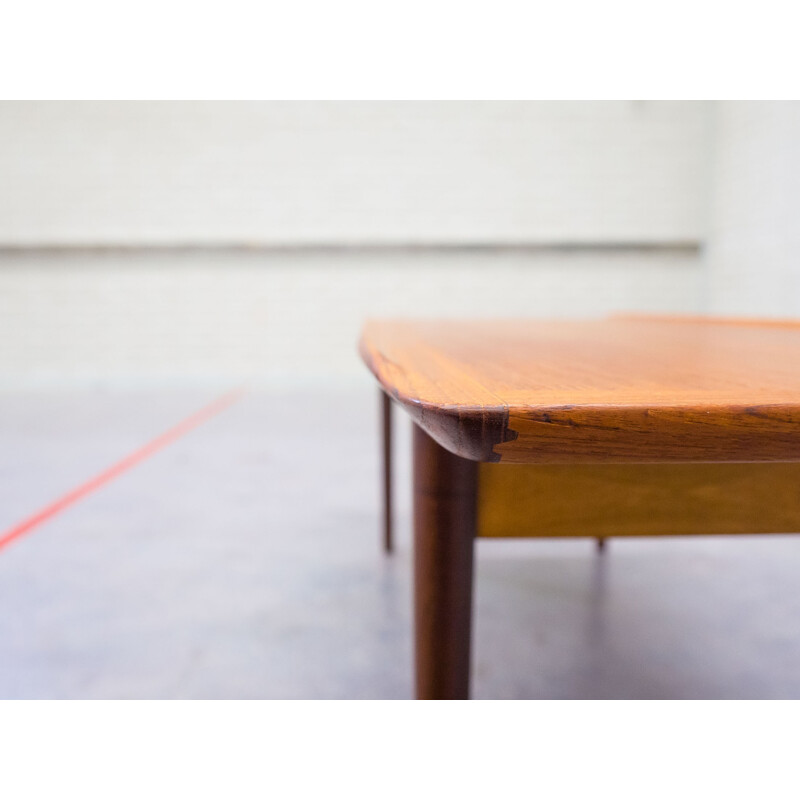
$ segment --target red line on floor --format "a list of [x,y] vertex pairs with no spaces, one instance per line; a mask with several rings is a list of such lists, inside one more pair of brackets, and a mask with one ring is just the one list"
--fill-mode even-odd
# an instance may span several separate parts
[[120,475],[235,403],[244,393],[244,389],[237,389],[227,393],[188,417],[173,427],[100,473],[0,535],[0,550],[8,545]]

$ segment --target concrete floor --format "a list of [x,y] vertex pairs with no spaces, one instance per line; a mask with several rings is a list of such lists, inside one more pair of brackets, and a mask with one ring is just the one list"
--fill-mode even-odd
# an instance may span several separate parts
[[[398,420],[398,552],[387,559],[378,548],[377,397],[367,383],[362,391],[326,391],[324,408],[310,399],[314,393],[250,392],[234,406],[0,552],[0,698],[406,698],[411,696],[409,433],[407,420]],[[611,541],[605,556],[596,557],[591,541],[481,541],[477,550],[473,694],[479,698],[800,698],[800,536]],[[210,401],[213,391],[49,392],[0,395],[0,533]]]

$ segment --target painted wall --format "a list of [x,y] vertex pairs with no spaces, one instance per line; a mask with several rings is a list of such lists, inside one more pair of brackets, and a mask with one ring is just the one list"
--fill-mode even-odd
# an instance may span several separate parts
[[174,256],[18,257],[0,269],[0,383],[26,383],[158,381],[162,382],[246,380],[276,384],[319,379],[352,380],[367,376],[355,350],[361,322],[368,316],[591,316],[618,309],[697,311],[701,275],[693,255],[603,253],[411,254],[382,252],[346,255],[230,255],[194,253]]
[[[364,379],[354,342],[364,317],[386,315],[476,315],[596,316],[620,310],[679,312],[798,313],[794,254],[800,253],[790,207],[798,192],[797,106],[642,102],[600,103],[289,104],[105,103],[0,103],[0,384],[225,381],[242,378],[279,384],[321,379]],[[773,285],[765,290],[755,276],[767,269]]]
[[709,309],[716,313],[800,317],[800,102],[725,102],[715,109],[712,196],[709,233],[707,291]]
[[76,243],[491,242],[696,240],[700,235],[706,183],[703,141],[707,130],[707,107],[698,103],[107,103],[7,103],[0,105],[0,243]]

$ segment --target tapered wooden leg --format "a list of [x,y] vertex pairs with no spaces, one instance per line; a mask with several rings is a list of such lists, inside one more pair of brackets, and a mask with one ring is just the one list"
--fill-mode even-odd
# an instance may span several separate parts
[[414,584],[416,691],[418,699],[467,699],[469,695],[473,559],[476,518],[477,464],[449,453],[415,425],[414,430]]
[[605,551],[606,545],[606,539],[602,537],[598,537],[596,541],[597,547],[597,552],[601,554]]
[[393,549],[393,541],[392,520],[393,516],[392,501],[392,413],[391,400],[388,394],[380,389],[381,403],[382,429],[383,461],[383,519],[384,523],[383,538],[384,549],[387,553],[391,553]]

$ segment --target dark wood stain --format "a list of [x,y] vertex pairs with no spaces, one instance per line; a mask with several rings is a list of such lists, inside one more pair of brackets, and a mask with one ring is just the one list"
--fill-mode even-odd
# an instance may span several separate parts
[[441,447],[419,427],[414,425],[414,566],[416,691],[418,699],[467,699],[469,692],[473,568],[476,517],[477,463],[459,457]]

